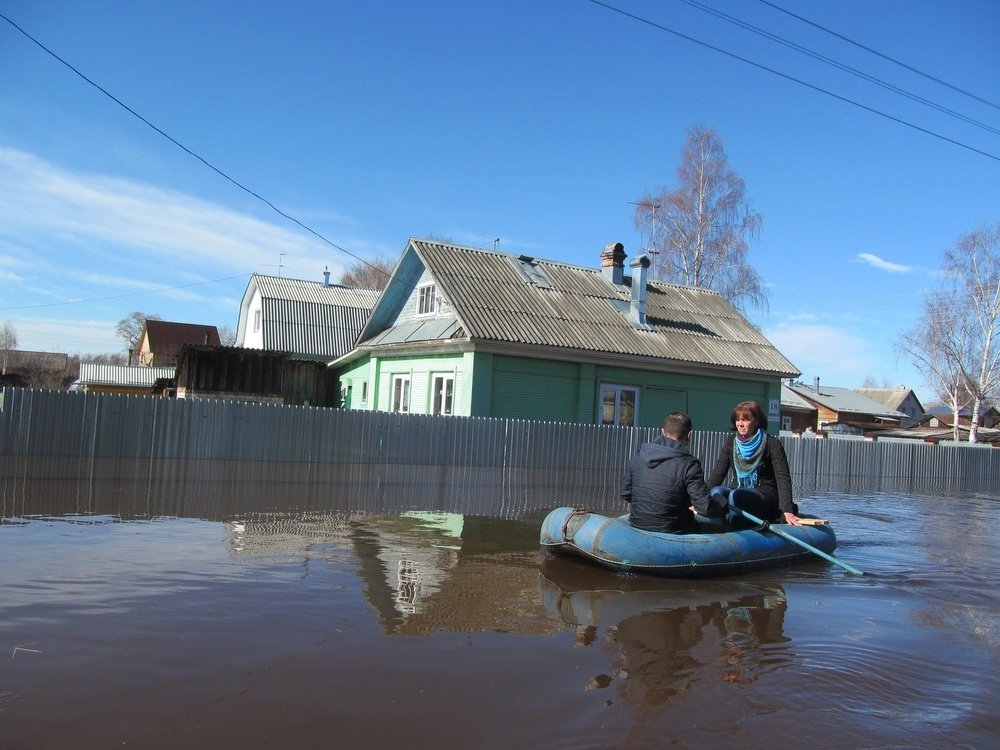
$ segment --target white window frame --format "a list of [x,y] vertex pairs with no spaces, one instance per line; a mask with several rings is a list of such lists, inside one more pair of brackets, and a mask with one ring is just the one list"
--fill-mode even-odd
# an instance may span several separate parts
[[[455,374],[450,373],[431,373],[431,408],[430,413],[436,415],[454,415],[455,388]],[[442,397],[439,402],[439,393],[446,388],[447,397]]]
[[417,316],[427,316],[435,314],[437,307],[437,295],[436,284],[432,283],[422,285],[417,287]]
[[784,431],[792,431],[792,421],[791,416],[781,416],[781,429]]
[[390,412],[410,413],[411,405],[411,397],[412,393],[411,382],[411,375],[407,373],[395,374],[392,377],[392,389],[390,395]]
[[363,379],[360,383],[360,390],[361,392],[360,403],[366,404],[368,400],[368,381]]
[[257,332],[261,330],[261,326],[262,312],[259,308],[254,311],[254,321],[253,332]]
[[[636,426],[638,422],[640,391],[640,387],[611,383],[601,383],[599,388],[597,410],[597,424],[622,425],[622,393],[630,393],[634,395],[632,421],[628,426]],[[605,392],[614,392],[614,406],[613,421],[607,422],[604,417],[604,402]]]

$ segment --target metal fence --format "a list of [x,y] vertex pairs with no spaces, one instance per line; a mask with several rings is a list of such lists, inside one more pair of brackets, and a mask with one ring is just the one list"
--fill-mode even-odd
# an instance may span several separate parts
[[[373,475],[361,467],[379,467],[376,481],[400,487],[456,482],[464,486],[503,484],[548,489],[565,498],[615,497],[625,464],[641,444],[657,436],[655,429],[460,417],[443,417],[260,404],[233,401],[174,399],[43,390],[4,388],[0,393],[0,470],[6,482],[13,478],[22,483],[61,476],[98,480],[113,478],[150,483],[159,481],[330,482],[368,485]],[[782,436],[797,492],[993,491],[1000,481],[1000,451],[977,446]],[[691,448],[709,470],[729,433],[695,432]]]

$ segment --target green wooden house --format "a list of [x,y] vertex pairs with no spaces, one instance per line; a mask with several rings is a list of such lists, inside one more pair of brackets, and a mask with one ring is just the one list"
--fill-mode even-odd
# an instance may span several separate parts
[[729,430],[729,413],[736,402],[755,398],[772,417],[771,431],[778,430],[781,380],[799,375],[794,366],[728,302],[716,292],[648,280],[648,257],[633,259],[631,276],[624,274],[625,251],[620,243],[605,247],[599,270],[530,257],[411,238],[407,244],[386,287],[363,328],[353,351],[330,363],[340,378],[345,408],[599,424],[659,426],[666,413],[687,410],[699,430]]

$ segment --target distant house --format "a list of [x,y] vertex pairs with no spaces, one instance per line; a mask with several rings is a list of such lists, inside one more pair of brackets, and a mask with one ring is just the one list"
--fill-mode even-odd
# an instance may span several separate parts
[[[941,405],[932,407],[924,416],[921,422],[929,426],[952,425],[954,421],[954,414],[952,409],[946,406]],[[997,428],[1000,423],[1000,411],[993,405],[981,407],[978,423],[978,427],[989,428]],[[959,410],[959,427],[971,427],[972,410],[969,405]]]
[[156,320],[146,320],[138,345],[138,363],[147,367],[176,367],[182,347],[186,344],[198,344],[216,346],[221,346],[219,334],[216,326],[171,322]]
[[897,388],[856,388],[856,392],[874,401],[881,403],[890,408],[903,413],[908,418],[903,420],[901,426],[905,428],[917,423],[924,416],[924,408],[912,389],[904,387]]
[[861,435],[869,432],[897,428],[909,417],[902,412],[886,406],[851,389],[820,385],[818,377],[811,386],[795,381],[786,384],[790,391],[816,408],[817,424],[813,426],[819,430],[836,433]]
[[324,283],[255,274],[250,278],[241,303],[235,346],[291,353],[300,357],[311,357],[325,361],[339,357],[352,350],[358,335],[379,296],[379,291],[342,286],[329,283],[329,272],[324,272]]
[[608,245],[601,255],[601,269],[581,267],[536,258],[411,238],[352,350],[332,363],[340,378],[346,408],[384,411],[495,417],[595,424],[659,426],[665,414],[679,410],[689,412],[697,430],[730,430],[729,415],[736,402],[756,398],[778,426],[781,380],[797,374],[795,367],[727,301],[716,292],[648,280],[649,259],[642,255],[631,262],[632,276],[624,276],[625,250],[620,243]]
[[159,395],[171,388],[175,372],[174,367],[151,367],[80,363],[80,377],[70,386],[70,390],[75,390],[91,393],[107,393],[145,395]]
[[809,431],[815,432],[818,422],[818,409],[817,405],[801,397],[786,384],[782,384],[780,405],[781,413],[781,430],[802,433]]

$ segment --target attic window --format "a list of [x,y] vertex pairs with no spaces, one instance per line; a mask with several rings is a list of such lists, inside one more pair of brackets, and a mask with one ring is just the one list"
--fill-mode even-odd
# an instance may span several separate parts
[[432,315],[436,310],[436,301],[437,293],[435,284],[428,284],[418,288],[418,304],[417,315]]
[[523,255],[515,257],[510,256],[510,261],[522,276],[524,278],[538,288],[551,289],[552,285],[544,271],[537,263],[533,257]]

